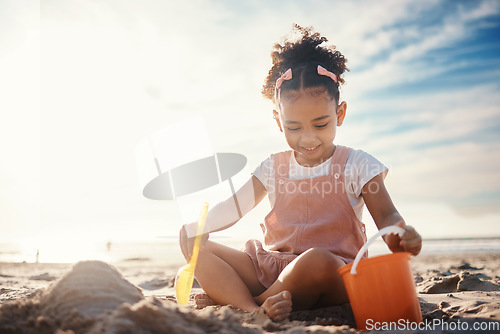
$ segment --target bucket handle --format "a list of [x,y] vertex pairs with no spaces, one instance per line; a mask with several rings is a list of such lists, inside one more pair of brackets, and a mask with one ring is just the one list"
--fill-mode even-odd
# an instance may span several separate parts
[[392,225],[381,229],[379,232],[374,235],[369,239],[367,241],[361,248],[358,252],[352,265],[350,273],[354,275],[355,274],[357,274],[356,268],[357,268],[359,262],[364,254],[367,250],[370,245],[379,237],[384,235],[394,233],[392,234],[397,234],[401,237],[404,233],[406,231],[402,228],[396,225]]

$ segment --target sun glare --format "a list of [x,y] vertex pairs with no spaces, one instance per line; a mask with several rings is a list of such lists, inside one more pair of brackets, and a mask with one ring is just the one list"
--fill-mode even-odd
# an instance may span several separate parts
[[110,261],[109,248],[107,242],[101,241],[90,241],[83,237],[76,239],[49,237],[44,236],[33,240],[24,240],[16,242],[16,262],[24,262],[59,263],[73,263],[84,260],[95,260]]

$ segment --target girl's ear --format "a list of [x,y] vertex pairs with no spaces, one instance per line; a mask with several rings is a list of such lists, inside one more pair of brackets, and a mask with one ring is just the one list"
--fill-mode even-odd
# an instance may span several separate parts
[[283,132],[283,131],[280,120],[279,115],[279,113],[275,110],[273,110],[273,118],[275,119],[278,126],[281,132]]
[[344,119],[346,115],[347,105],[345,101],[343,101],[337,108],[337,126],[341,126],[343,123]]

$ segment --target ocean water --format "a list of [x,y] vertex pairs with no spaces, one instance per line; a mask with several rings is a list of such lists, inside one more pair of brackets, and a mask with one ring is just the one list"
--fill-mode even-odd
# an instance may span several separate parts
[[[72,263],[82,260],[96,259],[112,263],[119,263],[125,261],[148,261],[165,265],[179,265],[185,262],[176,239],[167,239],[167,240],[144,242],[120,242],[77,244],[73,247],[58,247],[58,245],[38,249],[27,247],[23,248],[15,244],[9,243],[0,243],[0,262],[57,263]],[[500,236],[490,238],[467,238],[445,239],[428,239],[424,240],[421,254],[471,253],[500,253]],[[370,247],[369,252],[370,256],[390,253],[383,240],[377,240]],[[243,249],[245,240],[237,240],[230,238],[215,240],[235,249]]]

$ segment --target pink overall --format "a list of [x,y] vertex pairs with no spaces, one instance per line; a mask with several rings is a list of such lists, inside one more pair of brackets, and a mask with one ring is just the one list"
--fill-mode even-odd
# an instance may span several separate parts
[[301,179],[289,179],[289,163],[292,151],[281,152],[274,155],[275,186],[276,200],[274,206],[265,219],[265,224],[262,225],[266,250],[258,240],[250,240],[246,243],[245,251],[252,259],[260,283],[267,289],[271,286],[284,268],[300,254],[311,248],[324,248],[338,256],[346,263],[352,262],[358,251],[366,241],[365,227],[363,223],[358,220],[350,203],[345,189],[343,173],[346,161],[351,149],[343,146],[336,146],[331,162],[330,173],[323,176]]

